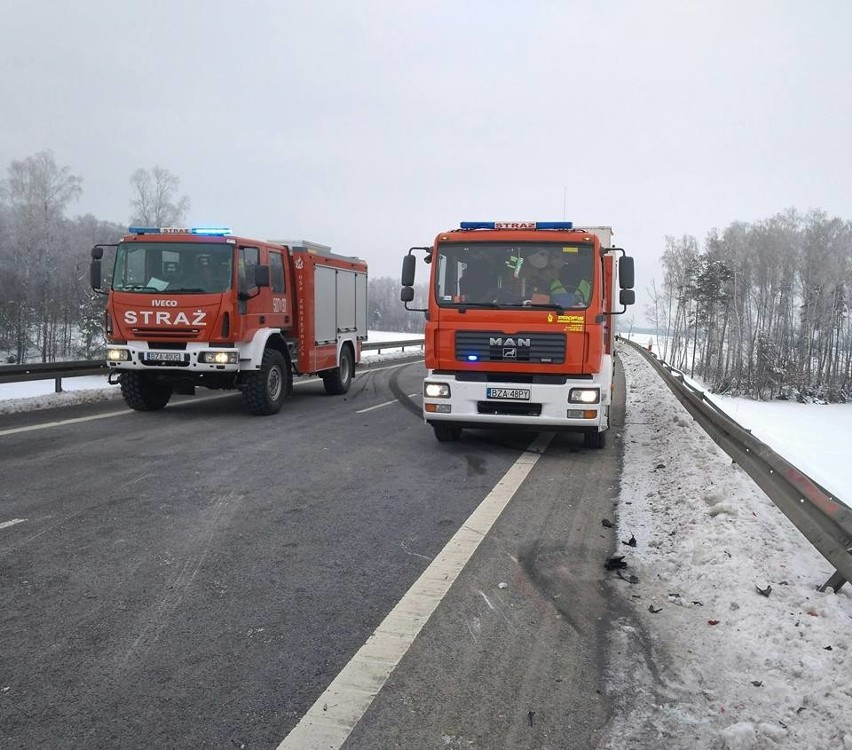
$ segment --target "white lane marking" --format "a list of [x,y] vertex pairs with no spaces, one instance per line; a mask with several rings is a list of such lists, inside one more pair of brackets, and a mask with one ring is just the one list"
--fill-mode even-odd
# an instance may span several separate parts
[[130,410],[121,410],[123,411],[110,412],[102,414],[85,417],[41,423],[36,425],[14,428],[0,431],[0,436],[50,428],[112,417],[127,414]]
[[28,519],[13,519],[4,522],[0,522],[0,529],[6,528],[24,522]]
[[[356,411],[357,414],[360,414],[394,404],[398,404],[400,402],[397,400],[391,400],[393,401],[384,402],[380,404],[369,407]],[[411,394],[407,394],[409,398],[412,398],[421,395],[418,393]]]
[[441,601],[457,577],[553,438],[554,433],[540,433],[515,462],[394,608],[280,744],[277,750],[336,750],[340,748]]
[[[1,436],[55,427],[90,421],[114,417],[131,413],[131,409],[127,408],[122,410],[84,417],[40,423],[39,424],[9,429],[0,431]],[[231,397],[235,394],[227,393],[229,394],[218,394],[206,396],[199,396],[181,403],[170,404],[170,409],[179,409],[184,407],[191,403],[197,403],[201,401],[212,400]]]

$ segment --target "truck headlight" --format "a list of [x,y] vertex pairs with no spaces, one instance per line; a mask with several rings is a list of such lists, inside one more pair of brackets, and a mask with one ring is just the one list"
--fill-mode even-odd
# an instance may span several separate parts
[[572,388],[570,392],[568,401],[571,403],[584,403],[586,404],[599,403],[600,399],[600,389],[596,388]]
[[108,348],[106,354],[106,359],[111,362],[128,361],[130,360],[130,353],[128,349]]
[[203,363],[222,365],[239,363],[239,353],[236,351],[202,351],[199,356],[199,361]]
[[427,398],[449,398],[451,393],[449,384],[443,383],[431,383],[427,382],[424,386],[424,393]]

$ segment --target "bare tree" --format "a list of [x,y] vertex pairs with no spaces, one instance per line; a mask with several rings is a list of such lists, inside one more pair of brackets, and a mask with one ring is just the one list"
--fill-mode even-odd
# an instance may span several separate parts
[[759,398],[790,397],[839,401],[852,400],[852,293],[852,224],[816,210],[802,216],[792,209],[755,224],[733,223],[723,231],[711,230],[701,253],[693,252],[689,242],[668,239],[663,261],[665,276],[663,287],[670,304],[655,317],[668,321],[674,346],[669,361],[680,367],[684,350],[680,343],[692,333],[690,366],[712,388]]
[[183,221],[190,207],[190,201],[187,195],[178,196],[180,182],[179,178],[166,169],[155,165],[151,170],[137,169],[130,178],[133,194],[131,202],[132,211],[131,224],[146,226],[176,226]]
[[56,329],[59,319],[58,311],[64,295],[65,283],[74,268],[63,237],[64,213],[69,203],[81,194],[81,178],[71,174],[69,168],[57,166],[52,151],[46,150],[22,160],[10,162],[8,178],[0,183],[0,195],[8,203],[12,237],[11,272],[14,276],[15,310],[9,311],[14,327],[15,360],[24,362],[32,346],[38,351],[43,362],[55,359]]

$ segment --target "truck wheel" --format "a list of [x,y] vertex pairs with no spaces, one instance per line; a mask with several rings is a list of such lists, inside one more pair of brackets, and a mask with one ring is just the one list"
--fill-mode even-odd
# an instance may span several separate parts
[[120,378],[120,390],[125,401],[130,408],[140,411],[155,411],[164,408],[169,401],[172,394],[171,386],[155,382],[149,379],[146,374],[134,372],[122,372]]
[[586,448],[597,449],[605,448],[607,431],[596,431],[594,432],[588,432],[584,433],[584,444]]
[[273,349],[265,349],[263,356],[260,370],[246,373],[242,391],[244,405],[248,412],[254,415],[267,416],[279,412],[285,399],[292,387],[292,372],[287,359],[280,351]]
[[354,370],[354,358],[351,350],[348,346],[344,345],[341,351],[339,367],[326,371],[321,374],[326,392],[332,395],[341,395],[346,393],[349,389],[353,378]]
[[436,439],[440,442],[453,442],[458,440],[462,432],[462,428],[452,424],[436,422],[432,424],[433,429]]

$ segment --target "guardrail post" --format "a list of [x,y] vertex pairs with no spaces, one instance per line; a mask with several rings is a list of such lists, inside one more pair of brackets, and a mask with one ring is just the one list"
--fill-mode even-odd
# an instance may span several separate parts
[[[844,576],[839,572],[835,572],[829,579],[828,581],[817,589],[819,592],[824,593],[829,587],[833,590],[835,594],[841,589],[843,585],[847,582]],[[852,553],[852,548],[849,549],[850,553]]]
[[56,377],[55,380],[55,393],[62,393],[62,384],[61,377]]

